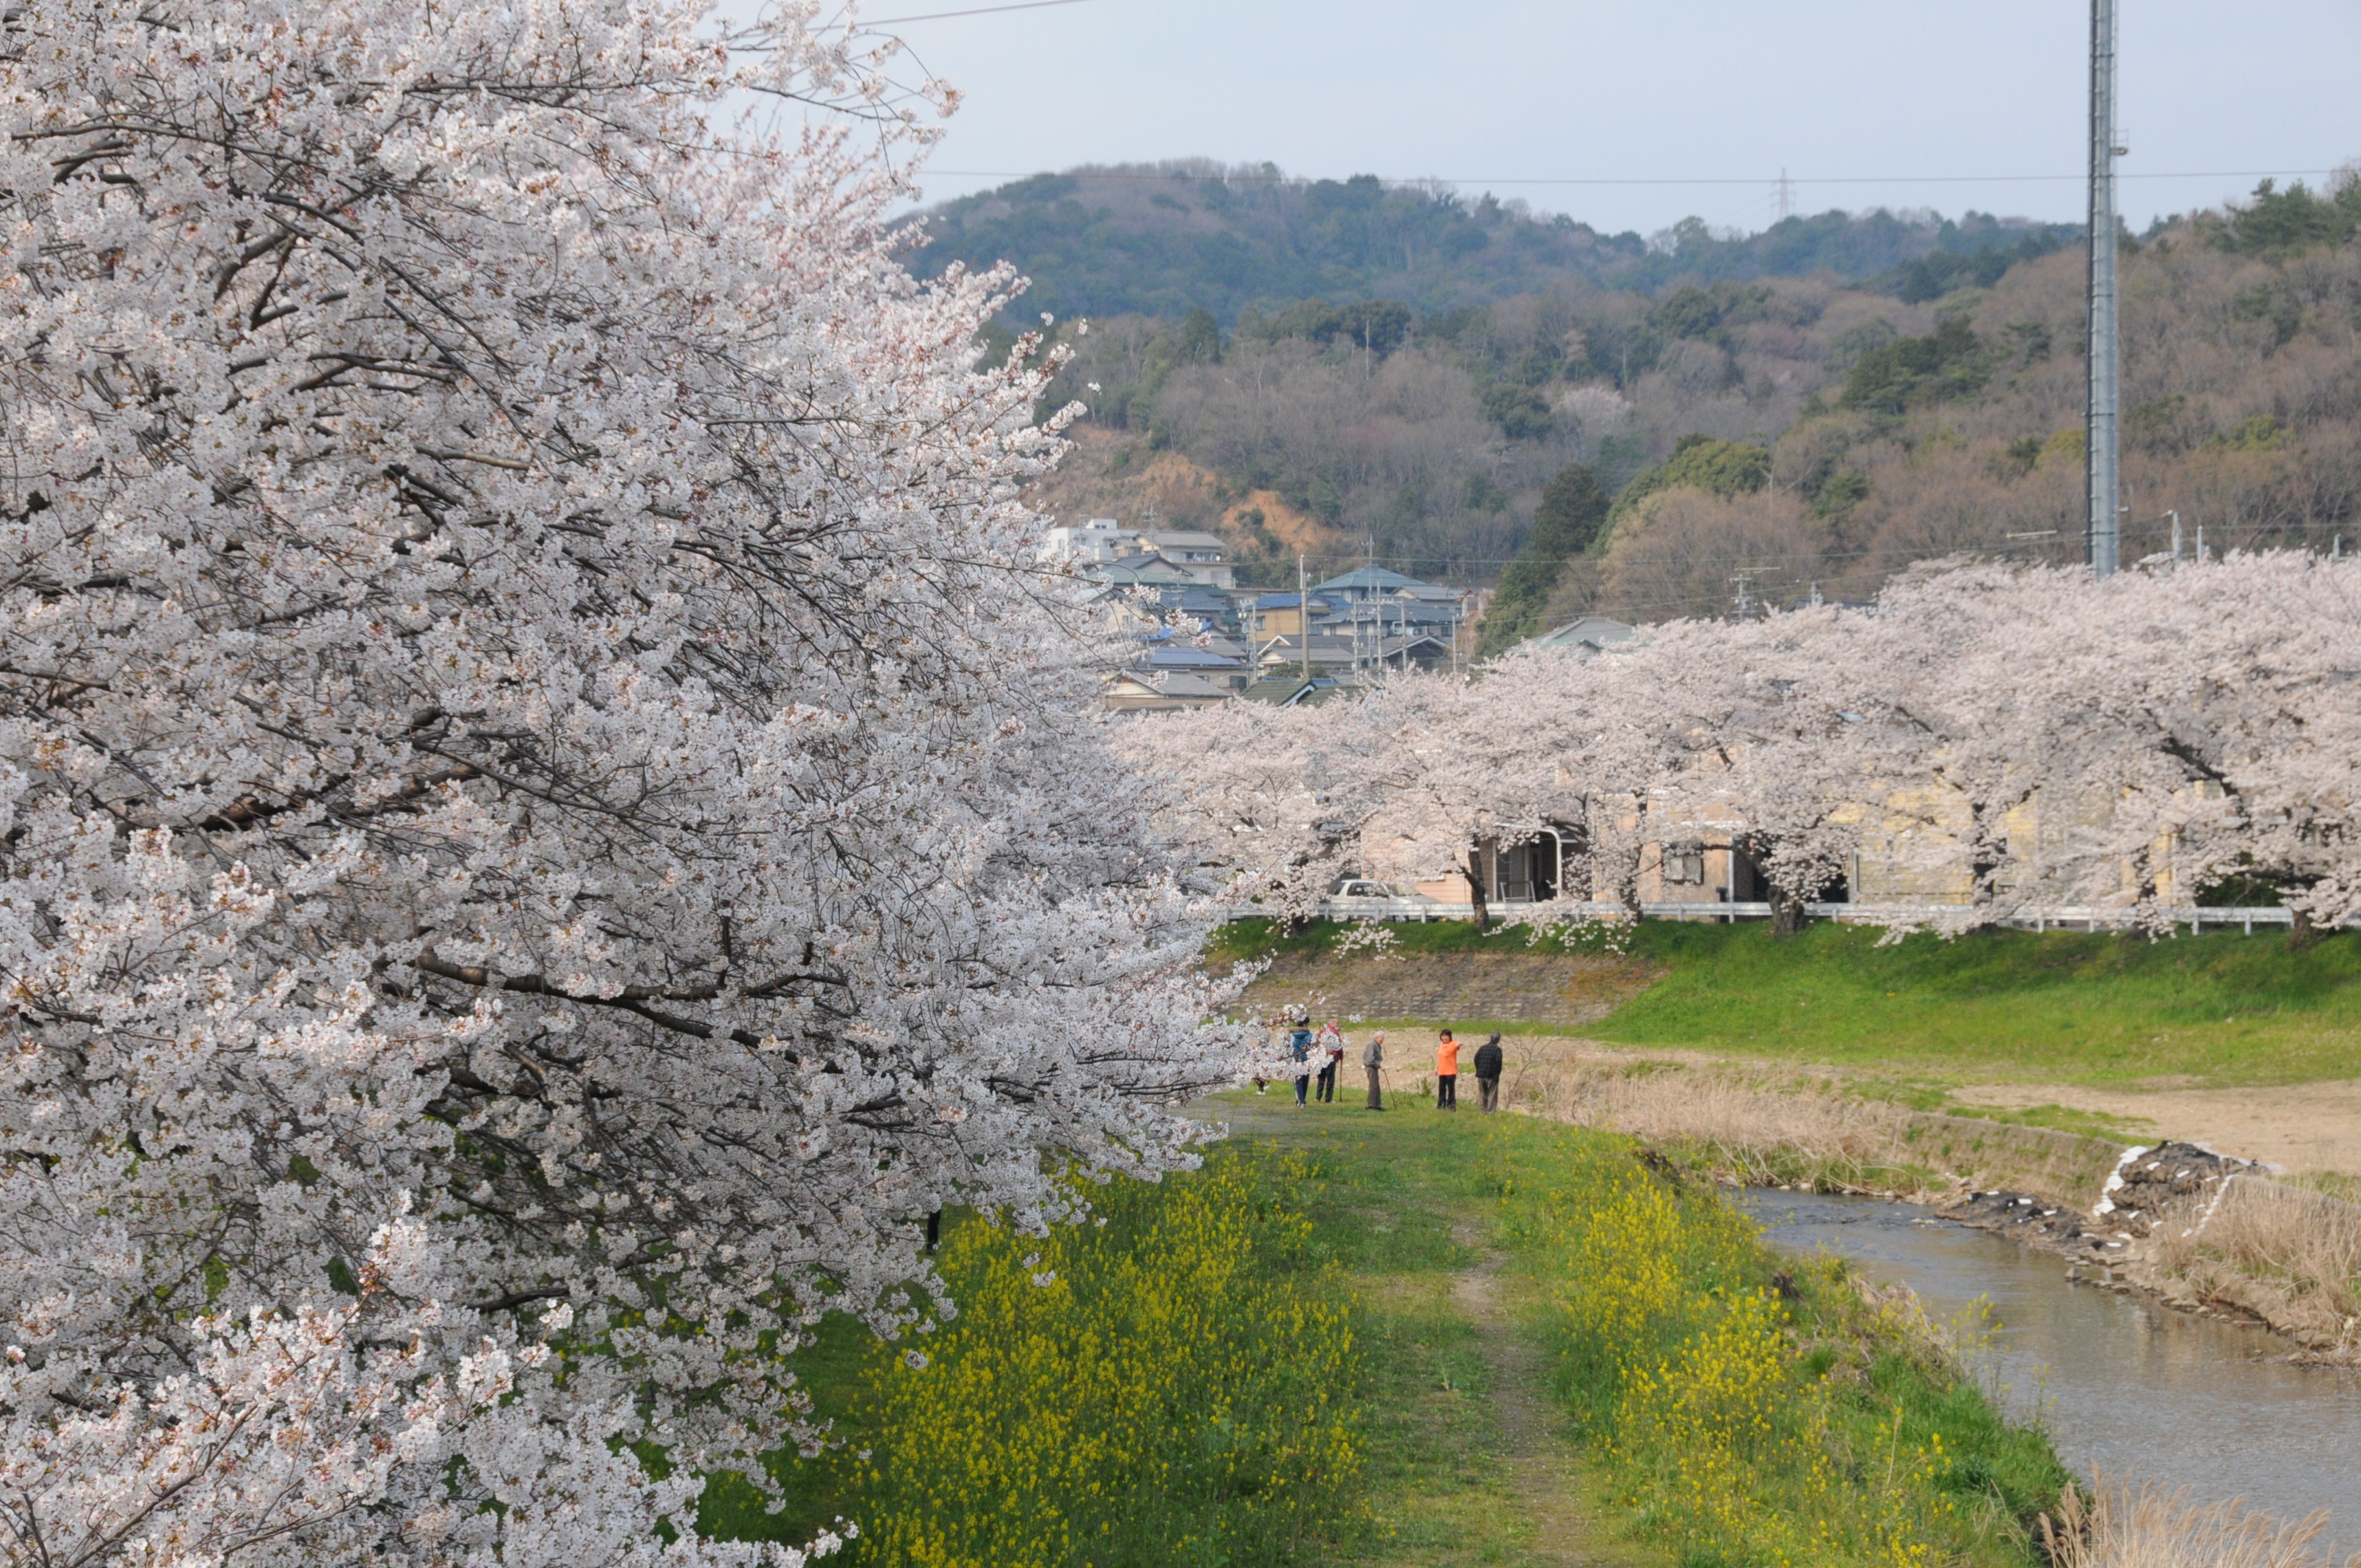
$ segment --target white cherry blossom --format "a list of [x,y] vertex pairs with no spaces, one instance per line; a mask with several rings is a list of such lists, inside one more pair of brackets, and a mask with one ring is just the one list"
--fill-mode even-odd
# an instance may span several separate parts
[[[823,1310],[852,1310],[890,1333],[932,1312],[922,1224],[946,1203],[990,1206],[1034,1226],[1070,1213],[1058,1166],[1154,1176],[1193,1157],[1170,1102],[1230,1077],[1236,1047],[1193,964],[1201,912],[1148,839],[1150,804],[1092,720],[1079,613],[1029,573],[1018,488],[1058,451],[1027,413],[1044,381],[1030,345],[985,373],[971,337],[1013,287],[1005,273],[914,282],[891,261],[885,216],[927,136],[860,35],[814,30],[807,5],[726,39],[679,0],[24,0],[6,20],[0,409],[0,946],[8,1006],[0,1091],[0,1546],[12,1564],[798,1563],[801,1552],[702,1542],[687,1530],[699,1475],[818,1434],[804,1422],[792,1349]],[[783,142],[719,123],[730,93],[768,92],[837,113]]]

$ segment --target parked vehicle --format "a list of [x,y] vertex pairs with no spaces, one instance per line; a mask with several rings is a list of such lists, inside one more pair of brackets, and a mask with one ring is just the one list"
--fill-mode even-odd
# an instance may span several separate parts
[[1438,902],[1409,889],[1369,879],[1343,878],[1319,907],[1323,918],[1343,921],[1377,920],[1428,920],[1437,917]]

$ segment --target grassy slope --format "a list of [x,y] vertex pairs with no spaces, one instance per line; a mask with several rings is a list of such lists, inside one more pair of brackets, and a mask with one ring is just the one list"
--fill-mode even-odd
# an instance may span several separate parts
[[1599,1025],[1600,1038],[1637,1045],[1697,1047],[1934,1073],[2035,1074],[2103,1082],[2180,1074],[2223,1083],[2270,1083],[2361,1076],[2361,936],[2345,934],[2292,953],[2282,937],[2214,933],[2156,942],[2127,937],[1992,931],[1945,943],[1928,936],[1879,948],[1877,931],[1824,924],[1783,941],[1761,926],[1723,927],[1654,923],[1643,928],[1639,950],[1666,966],[1664,977]]
[[[1762,923],[1730,926],[1651,921],[1641,927],[1630,956],[1656,976],[1642,992],[1588,1032],[1613,1044],[1710,1049],[1930,1077],[2048,1077],[2102,1084],[2172,1075],[2221,1084],[2268,1084],[2361,1077],[2361,933],[2345,933],[2291,952],[2282,934],[2210,933],[2154,942],[2125,936],[1986,931],[1947,943],[1927,935],[1883,947],[1877,930],[1820,923],[1795,938],[1776,939]],[[1465,923],[1397,927],[1399,950],[1407,957],[1524,949],[1522,933],[1479,935]],[[1334,943],[1335,928],[1316,927],[1283,938],[1258,922],[1240,922],[1224,930],[1208,955],[1220,960],[1268,953],[1322,954]],[[1466,1029],[1497,1025],[1473,1019],[1450,1021]]]

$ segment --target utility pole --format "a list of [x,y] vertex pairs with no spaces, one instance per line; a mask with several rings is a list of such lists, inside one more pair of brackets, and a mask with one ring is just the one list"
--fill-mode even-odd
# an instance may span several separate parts
[[1304,555],[1299,554],[1299,625],[1301,636],[1301,665],[1302,679],[1308,684],[1311,678],[1310,631]]
[[1730,579],[1736,587],[1734,619],[1742,622],[1750,619],[1752,606],[1751,589],[1752,574],[1742,569]]
[[1778,220],[1783,222],[1793,214],[1792,186],[1786,170],[1783,167],[1776,187],[1776,201]]
[[2116,0],[2092,0],[2090,64],[2089,234],[2086,452],[2088,560],[2096,576],[2106,577],[2117,571],[2120,521],[2119,420],[2119,324],[2117,312],[2117,229],[2114,159],[2125,150],[2116,143]]
[[2180,518],[2177,509],[2167,512],[2171,523],[2171,541],[2170,558],[2172,568],[2176,571],[2182,555],[2182,532]]

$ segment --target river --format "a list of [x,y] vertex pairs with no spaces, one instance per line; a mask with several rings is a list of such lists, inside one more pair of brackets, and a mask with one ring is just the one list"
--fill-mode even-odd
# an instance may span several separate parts
[[1909,1284],[1937,1324],[1953,1324],[1986,1299],[1997,1323],[1989,1358],[2009,1413],[2043,1423],[2064,1460],[2086,1479],[2096,1471],[2114,1479],[2154,1479],[2208,1502],[2236,1497],[2290,1520],[2326,1508],[2334,1519],[2320,1546],[2361,1552],[2361,1373],[2288,1365],[2286,1343],[2262,1332],[2167,1310],[2150,1301],[2068,1281],[2064,1259],[1930,1215],[1925,1209],[1883,1201],[1754,1190],[1737,1195],[1738,1204],[1764,1226],[1764,1241],[1785,1252],[1824,1248],[1850,1258],[1872,1280]]

